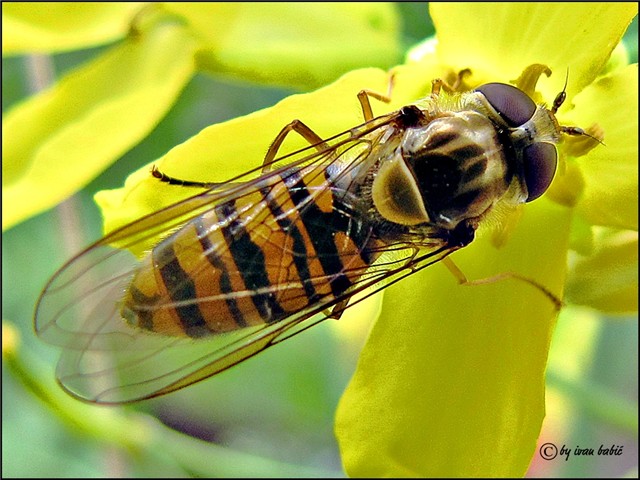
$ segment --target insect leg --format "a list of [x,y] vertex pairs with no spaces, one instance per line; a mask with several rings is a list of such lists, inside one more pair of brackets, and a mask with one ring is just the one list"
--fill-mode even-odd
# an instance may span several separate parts
[[[296,119],[287,125],[280,131],[271,144],[265,156],[262,169],[263,173],[269,171],[276,158],[278,151],[287,135],[292,131],[294,131],[306,139],[309,143],[320,151],[322,151],[329,148],[328,144],[317,134],[309,127],[301,121]],[[154,165],[151,170],[152,176],[165,183],[188,187],[213,188],[221,183],[202,182],[179,179],[165,174],[159,170]]]
[[[301,121],[296,119],[284,127],[275,138],[268,150],[263,163],[263,172],[268,171],[272,163],[277,157],[277,153],[285,138],[292,130],[299,134],[320,151],[327,150],[328,146],[324,140],[306,125]],[[389,80],[388,90],[386,95],[384,95],[368,89],[361,90],[357,95],[361,105],[365,122],[374,119],[372,108],[370,104],[369,97],[375,98],[386,103],[391,102],[391,93],[393,89],[394,77],[392,73]]]
[[456,92],[461,87],[463,80],[466,75],[471,74],[471,70],[467,68],[458,72],[456,80],[451,85],[444,80],[440,78],[434,79],[432,82],[432,89],[431,96],[439,96],[441,89],[450,94]]
[[473,280],[468,280],[465,275],[453,261],[450,257],[444,257],[442,262],[456,278],[460,285],[469,286],[473,286],[490,284],[510,278],[516,279],[527,283],[537,289],[550,300],[558,311],[562,308],[563,302],[553,293],[544,286],[536,281],[521,275],[515,272],[504,272],[485,278]]
[[287,135],[292,131],[294,131],[299,134],[313,146],[318,149],[319,152],[329,148],[328,144],[317,134],[310,128],[300,120],[296,119],[287,125],[280,131],[271,144],[265,156],[263,164],[263,172],[269,171],[271,166],[276,158],[278,151]]
[[[328,144],[317,134],[309,127],[301,121],[296,119],[289,123],[280,131],[271,144],[265,156],[262,169],[263,173],[269,171],[276,158],[278,151],[287,135],[292,131],[294,131],[306,139],[309,143],[320,151],[322,151],[329,148]],[[212,188],[220,183],[201,182],[178,179],[167,175],[157,169],[154,165],[151,171],[152,176],[167,184],[191,187]]]
[[374,117],[370,102],[368,97],[374,98],[380,101],[387,103],[391,102],[391,94],[393,89],[394,83],[394,75],[392,74],[389,79],[388,89],[386,95],[367,89],[361,90],[357,95],[359,101],[361,105],[365,121],[371,121]]
[[325,315],[329,318],[336,319],[334,320],[339,320],[343,313],[346,309],[349,301],[349,297],[340,301],[331,308],[324,311]]
[[220,183],[204,182],[185,180],[169,176],[162,172],[154,165],[153,165],[151,169],[151,175],[159,180],[164,183],[168,183],[170,185],[174,185],[188,187],[195,187],[209,189],[221,184]]

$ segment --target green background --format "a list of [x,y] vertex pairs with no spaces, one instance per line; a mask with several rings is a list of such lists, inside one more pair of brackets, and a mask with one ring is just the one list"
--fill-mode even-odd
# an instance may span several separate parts
[[[176,463],[163,451],[135,456],[117,448],[109,447],[66,424],[23,388],[3,365],[2,426],[2,475],[9,477],[53,476],[60,477],[232,475],[260,475],[343,476],[333,430],[333,417],[338,400],[355,367],[358,350],[366,334],[366,325],[355,339],[344,340],[322,325],[216,378],[170,396],[128,408],[148,412],[169,427],[224,446],[220,456]],[[575,458],[545,462],[535,455],[529,476],[621,476],[637,470],[637,380],[638,351],[637,320],[594,318],[591,313],[571,310],[562,313],[554,340],[548,378],[547,416],[541,439],[572,448],[615,444],[624,446],[622,457]],[[192,80],[168,115],[145,140],[135,147],[76,196],[73,204],[79,215],[78,241],[81,246],[101,236],[101,216],[91,197],[97,190],[120,187],[128,173],[146,164],[206,127],[271,105],[295,91],[226,82],[200,74]],[[2,245],[3,319],[10,321],[21,332],[21,347],[30,360],[46,365],[52,378],[57,351],[37,341],[32,331],[33,306],[46,280],[72,253],[64,243],[58,209],[36,216],[4,233]],[[3,112],[29,93],[24,57],[3,59],[2,104]],[[403,37],[407,46],[433,34],[433,26],[423,23],[425,4],[407,3],[397,5],[403,20]],[[579,383],[565,381],[560,373],[564,362],[570,362],[575,348],[588,349],[589,364],[583,366]],[[108,48],[100,48],[58,55],[53,58],[57,76]],[[637,18],[625,36],[633,61],[637,61]],[[572,341],[577,330],[582,332],[580,345]],[[176,444],[175,448],[190,448],[188,444]]]

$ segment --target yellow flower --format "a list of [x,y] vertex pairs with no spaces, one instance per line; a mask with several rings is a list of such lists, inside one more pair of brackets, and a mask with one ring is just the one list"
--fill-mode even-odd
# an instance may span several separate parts
[[[356,373],[343,397],[337,413],[336,430],[345,469],[351,476],[523,476],[532,458],[543,419],[545,399],[544,381],[548,352],[557,312],[551,300],[526,282],[510,279],[478,287],[461,287],[444,267],[438,264],[387,289],[380,316],[361,355]],[[529,64],[547,64],[556,74],[539,80],[535,99],[550,102],[561,91],[569,68],[568,99],[558,113],[560,123],[588,128],[597,123],[604,131],[606,147],[599,146],[581,157],[561,146],[561,168],[549,194],[525,207],[524,213],[504,245],[499,249],[487,232],[453,257],[469,279],[482,279],[504,272],[515,272],[539,283],[561,298],[567,282],[567,258],[571,246],[598,247],[591,238],[594,225],[637,231],[637,66],[606,64],[637,9],[634,5],[432,4],[431,11],[437,30],[438,45],[425,44],[420,59],[395,68],[395,82],[391,104],[373,104],[376,115],[401,107],[429,93],[431,80],[469,67],[473,73],[470,82],[513,81]],[[354,70],[330,86],[308,94],[291,96],[273,107],[205,130],[155,162],[162,172],[182,178],[220,181],[254,166],[266,147],[284,124],[298,117],[324,138],[361,122],[355,93],[363,88],[385,92],[389,74],[376,69]],[[189,194],[172,188],[161,189],[144,168],[130,177],[123,189],[101,192],[95,197],[103,209],[107,232]],[[614,311],[637,310],[632,297],[613,287],[609,301]],[[626,274],[638,267],[630,249],[622,260]],[[304,147],[304,141],[291,136],[289,148]],[[611,263],[606,263],[598,272],[606,277]],[[627,286],[637,292],[637,278]],[[593,298],[582,298],[580,303],[591,304]]]
[[[538,82],[535,100],[550,102],[562,88],[568,68],[567,101],[558,113],[560,123],[588,128],[596,123],[605,131],[605,144],[580,157],[581,149],[560,148],[562,166],[548,194],[528,205],[503,246],[497,249],[489,231],[452,257],[469,279],[482,279],[504,272],[515,272],[543,285],[561,299],[566,286],[568,299],[610,311],[637,310],[637,255],[637,149],[637,66],[610,56],[637,10],[636,4],[476,4],[432,4],[431,13],[437,28],[438,44],[427,43],[395,71],[395,87],[391,104],[373,103],[376,115],[401,107],[429,93],[431,80],[470,67],[474,85],[492,81],[511,82],[531,63],[547,64],[555,74]],[[523,476],[532,458],[544,413],[544,374],[557,311],[547,297],[527,283],[511,279],[475,287],[460,287],[444,266],[436,265],[386,289],[381,313],[360,359],[357,371],[337,411],[336,429],[345,470],[353,476]],[[138,84],[128,77],[115,96],[92,103],[89,88],[72,75],[25,110],[5,121],[19,133],[46,107],[55,120],[60,105],[79,93],[78,108],[55,125],[46,120],[31,126],[44,133],[5,151],[11,158],[26,157],[28,163],[8,163],[10,184],[3,198],[26,208],[7,221],[16,222],[56,202],[83,184],[136,141],[118,136],[112,143],[108,134],[91,150],[108,149],[76,172],[89,152],[74,150],[72,139],[90,132],[110,133],[117,127],[143,122],[134,135],[137,140],[161,116],[199,65],[210,67],[217,58],[202,44],[218,46],[198,14],[171,5],[171,13],[182,17],[182,23],[159,23],[135,41],[126,42],[87,69],[95,73],[102,64],[100,91],[109,92],[116,65],[142,59],[153,74]],[[289,97],[273,107],[206,129],[153,163],[173,177],[219,182],[258,165],[268,145],[285,124],[298,117],[324,138],[362,122],[356,93],[363,88],[385,92],[389,73],[372,68],[352,71],[333,84],[312,93]],[[132,174],[122,189],[101,192],[95,197],[104,212],[106,232],[194,193],[161,185],[149,175],[148,166]],[[571,247],[586,255],[567,267]],[[288,150],[305,145],[293,136],[287,139]],[[156,51],[163,38],[173,50]],[[283,70],[272,70],[270,80],[284,75]],[[620,286],[614,281],[631,276],[631,280]],[[57,185],[50,196],[42,186]],[[142,115],[145,109],[154,107],[153,116]],[[150,94],[145,93],[150,84],[158,87]],[[308,65],[324,65],[315,57]],[[144,52],[151,54],[153,61],[148,64]],[[593,289],[595,283],[606,284],[605,288]],[[598,272],[590,280],[584,272]]]
[[[545,411],[545,367],[556,315],[552,303],[524,281],[507,280],[482,286],[460,288],[443,267],[435,266],[386,290],[381,314],[360,357],[357,371],[341,400],[337,414],[336,430],[346,471],[353,476],[522,476],[532,460]],[[631,230],[631,248],[613,264],[600,262],[599,283],[619,282],[616,273],[626,273],[633,296],[616,293],[618,302],[610,308],[620,311],[637,310],[637,83],[637,65],[622,65],[605,72],[611,54],[637,10],[637,4],[431,4],[431,12],[437,32],[437,46],[419,60],[425,68],[472,69],[474,83],[514,80],[529,64],[540,63],[550,66],[555,75],[539,80],[538,89],[549,103],[562,88],[565,73],[569,68],[568,100],[558,113],[560,124],[590,127],[594,122],[604,129],[606,147],[599,146],[584,156],[571,159],[561,145],[560,154],[564,164],[548,195],[526,206],[519,223],[504,248],[495,248],[487,234],[452,257],[470,279],[480,279],[502,272],[516,272],[541,283],[561,298],[564,284],[577,282],[567,275],[567,255],[572,242],[580,244],[596,225]],[[590,305],[595,298],[585,294],[581,301]]]
[[260,83],[308,89],[330,82],[346,71],[365,65],[390,66],[399,59],[399,23],[391,4],[327,4],[149,3],[33,3],[2,3],[3,56],[31,53],[53,53],[114,43],[93,59],[61,77],[56,83],[11,109],[3,118],[3,230],[55,205],[83,187],[117,159],[147,136],[173,105],[189,81],[199,72]]

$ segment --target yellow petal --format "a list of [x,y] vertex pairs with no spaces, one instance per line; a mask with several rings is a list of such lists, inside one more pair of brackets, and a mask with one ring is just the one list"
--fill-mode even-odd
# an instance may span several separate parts
[[3,120],[3,229],[8,227],[58,203],[85,185],[120,156],[147,135],[171,106],[194,72],[193,55],[195,43],[181,26],[164,24],[123,44],[70,73],[53,86],[12,109]]
[[438,52],[442,62],[457,69],[469,67],[483,76],[515,78],[530,64],[541,63],[550,67],[554,74],[548,94],[553,96],[562,89],[566,73],[569,68],[569,82],[567,90],[569,97],[591,82],[605,65],[612,51],[616,47],[629,24],[638,11],[637,3],[557,3],[535,2],[462,3],[434,2],[429,5],[439,41]]
[[399,19],[394,5],[386,3],[235,3],[228,4],[187,3],[166,3],[165,8],[185,18],[190,26],[197,32],[204,46],[198,53],[199,68],[210,73],[246,79],[261,83],[294,86],[308,89],[327,84],[346,71],[367,66],[389,68],[401,59]]
[[[510,279],[482,286],[459,286],[442,265],[436,265],[387,289],[381,314],[360,357],[356,373],[341,400],[337,412],[336,431],[346,472],[351,476],[491,477],[524,475],[534,452],[544,413],[544,373],[555,314],[553,303],[537,289],[522,281]],[[571,211],[543,198],[527,206],[522,220],[506,247],[500,250],[493,249],[487,235],[452,257],[470,279],[476,279],[507,271],[515,271],[540,282],[558,295],[563,284]]]
[[569,271],[566,294],[567,300],[575,304],[590,306],[604,312],[615,313],[638,312],[638,231],[630,231],[606,229],[599,229],[596,241],[596,251],[588,257],[579,257]]
[[610,75],[599,79],[574,99],[575,108],[561,117],[562,122],[587,128],[594,122],[603,127],[605,146],[599,146],[592,150],[588,155],[571,160],[581,172],[584,180],[584,193],[577,206],[577,211],[592,224],[638,230],[638,68],[636,64],[617,70]]
[[[389,74],[379,69],[363,69],[350,72],[331,85],[311,93],[290,96],[276,105],[230,121],[208,127],[184,143],[175,147],[154,164],[165,174],[186,180],[209,182],[221,182],[261,165],[268,147],[282,128],[295,119],[300,119],[321,137],[326,138],[347,130],[363,122],[362,110],[357,98],[357,93],[364,88],[379,92],[387,92]],[[195,194],[198,190],[169,186],[151,178],[148,165],[131,175],[122,189],[98,192],[95,199],[102,209],[105,220],[105,231],[109,232],[142,216]],[[392,104],[386,104],[376,101],[371,102],[374,113],[380,115],[416,99],[419,89],[416,85],[417,72],[423,73],[425,66],[405,67],[399,69],[395,79]],[[310,145],[299,134],[290,133],[279,151],[279,156]]]
[[[300,119],[324,139],[361,122],[358,112],[357,92],[362,88],[369,85],[378,90],[384,85],[387,77],[385,73],[379,70],[370,69],[351,73],[332,86],[307,94],[293,95],[283,100],[276,105],[230,121],[208,127],[187,141],[175,147],[154,163],[164,174],[183,179],[207,182],[221,182],[254,168],[259,167],[269,146],[280,130],[294,119]],[[137,219],[141,214],[151,212],[195,194],[198,190],[164,185],[150,177],[149,165],[132,174],[122,189],[98,192],[96,200],[103,210],[106,232]],[[292,133],[287,138],[280,153],[291,152],[309,145],[299,135]],[[321,104],[327,105],[330,101],[333,108],[316,108]]]
[[107,43],[125,37],[130,27],[131,20],[144,4],[140,2],[115,3],[49,2],[2,2],[2,47],[3,55],[9,55],[33,53],[50,53],[90,47]]

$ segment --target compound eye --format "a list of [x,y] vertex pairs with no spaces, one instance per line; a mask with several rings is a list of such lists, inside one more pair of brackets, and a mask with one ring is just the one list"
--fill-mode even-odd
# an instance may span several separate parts
[[525,182],[528,190],[528,196],[526,202],[534,200],[544,194],[549,187],[554,177],[557,165],[557,152],[554,144],[539,142],[526,147],[523,153],[524,171]]
[[476,91],[481,92],[492,106],[510,127],[519,127],[531,119],[536,109],[536,105],[530,97],[517,88],[511,85],[499,83],[488,83],[477,88]]

